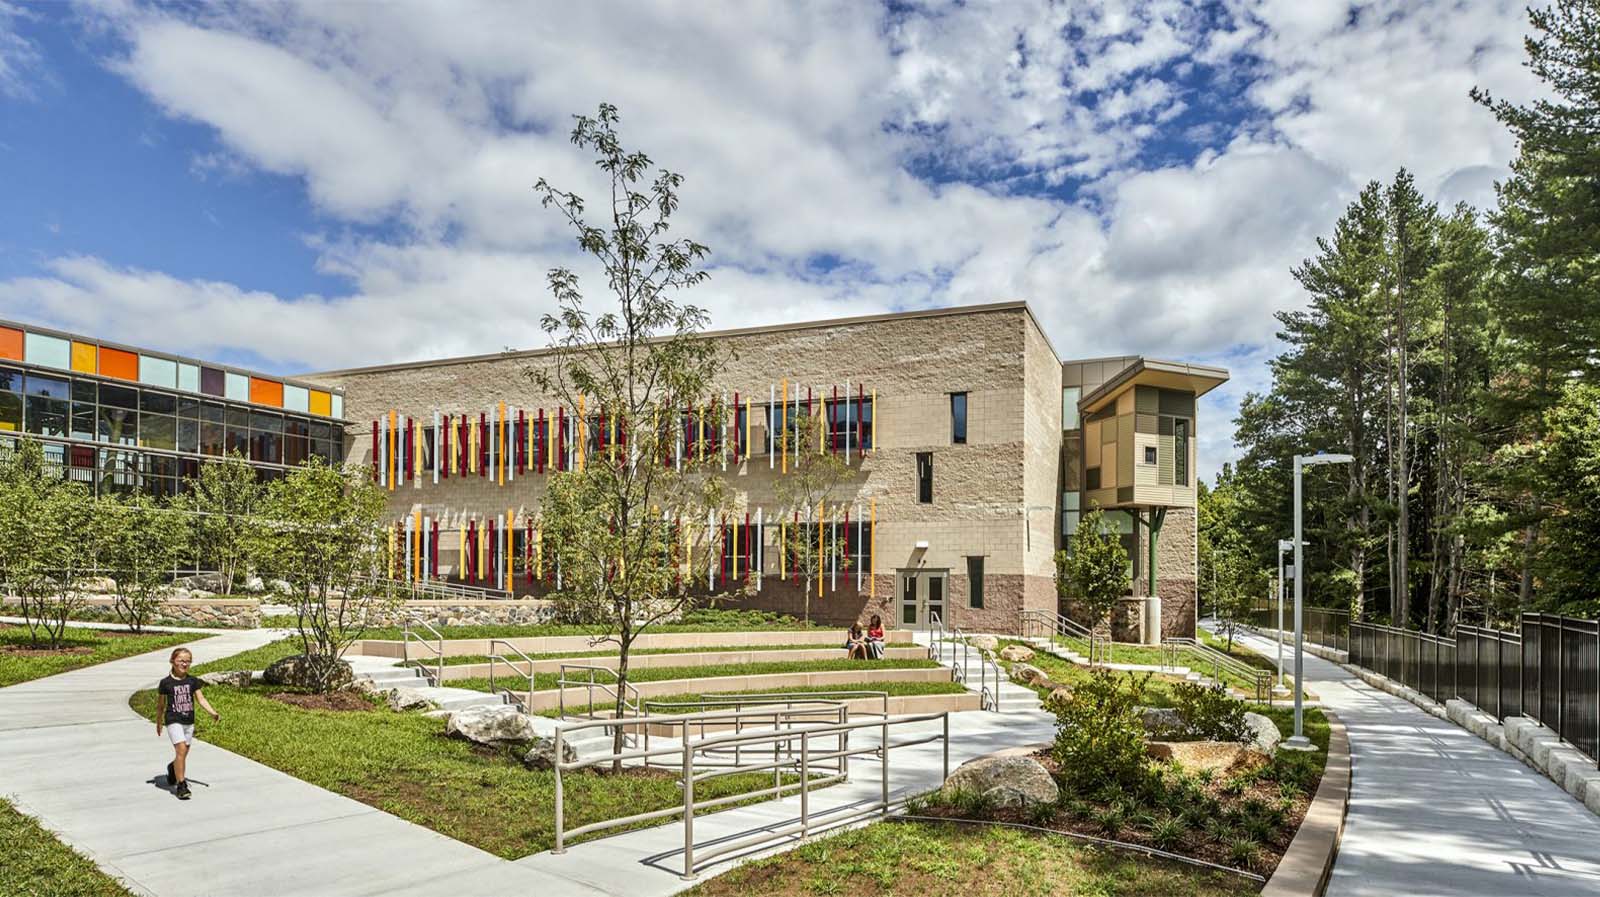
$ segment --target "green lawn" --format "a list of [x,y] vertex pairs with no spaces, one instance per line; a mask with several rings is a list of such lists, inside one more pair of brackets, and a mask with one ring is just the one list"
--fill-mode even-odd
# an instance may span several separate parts
[[[1163,649],[1158,647],[1121,643],[1117,643],[1112,647],[1109,662],[1115,663],[1160,666],[1164,663]],[[1275,674],[1276,665],[1262,663],[1263,658],[1237,645],[1231,655],[1253,667],[1265,670],[1270,668]],[[1250,695],[1255,693],[1256,682],[1223,670],[1222,680],[1232,687]],[[1191,662],[1180,654],[1178,660],[1179,665],[1188,666]],[[1291,677],[1286,677],[1284,682],[1289,683]],[[1221,651],[1223,647],[1212,645]]]
[[[747,676],[751,675],[849,670],[873,670],[937,669],[940,664],[930,659],[890,659],[867,661],[845,658],[831,660],[807,661],[778,661],[698,666],[646,667],[629,670],[629,681],[635,683],[688,679]],[[488,677],[446,680],[448,686],[486,691],[490,690]],[[534,690],[556,689],[560,673],[537,673],[534,678]],[[497,687],[505,688],[508,681],[526,687],[526,676],[501,676],[496,674]],[[605,674],[596,674],[596,681],[610,683],[614,678]]]
[[964,897],[1046,897],[1050,895],[1078,895],[1098,897],[1233,897],[1258,893],[1258,884],[1243,877],[1089,844],[1063,836],[1038,834],[1009,828],[936,823],[879,823],[813,841],[786,853],[746,864],[709,880],[685,893],[699,897],[838,895],[845,897],[960,895]]
[[[651,633],[696,633],[750,631],[814,631],[818,629],[840,628],[842,642],[843,628],[821,626],[784,615],[755,611],[731,610],[699,610],[690,612],[679,622],[653,624],[647,631]],[[608,630],[590,625],[556,624],[488,624],[484,625],[456,625],[436,627],[446,639],[466,639],[568,636],[604,636]],[[403,627],[374,627],[364,631],[362,638],[377,640],[398,640],[403,638]],[[262,627],[296,627],[296,618],[292,616],[264,617]],[[427,637],[429,633],[419,628],[415,630]]]
[[[681,703],[706,699],[758,694],[791,694],[798,693],[868,691],[884,692],[893,697],[950,694],[960,694],[968,691],[962,684],[953,682],[905,682],[885,681],[868,683],[786,687],[780,688],[694,694],[680,694],[647,699],[651,702]],[[701,708],[663,709],[650,711],[657,713],[696,712]],[[557,709],[542,713],[547,716],[557,716]],[[715,710],[720,708],[712,707],[704,709]]]
[[32,819],[20,813],[8,802],[0,799],[0,893],[9,897],[133,897],[117,880],[102,872],[89,860],[72,850]]
[[[630,656],[665,654],[751,651],[820,650],[833,651],[842,656],[844,652],[837,644],[808,644],[754,645],[737,645],[698,647],[635,648],[630,652]],[[534,661],[596,657],[616,657],[619,652],[614,644],[583,651],[539,653],[528,653],[528,657]],[[445,666],[466,665],[491,662],[488,655],[461,655],[443,658]],[[400,665],[430,668],[437,666],[437,658],[404,662]],[[520,662],[521,658],[513,653],[506,653],[505,657],[514,662]],[[908,644],[889,647],[915,647]]]
[[0,623],[0,687],[6,686],[193,641],[205,636],[192,633],[148,633],[136,635],[119,631],[70,628],[65,633],[60,650],[53,651],[34,648],[30,643],[28,630],[22,626],[5,626]]

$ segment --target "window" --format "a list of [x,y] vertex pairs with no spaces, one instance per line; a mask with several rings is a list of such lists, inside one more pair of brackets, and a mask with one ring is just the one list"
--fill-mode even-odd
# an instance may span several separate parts
[[870,431],[872,411],[870,399],[864,399],[858,395],[845,398],[831,399],[826,402],[826,422],[829,444],[832,450],[843,452],[847,447],[852,451],[871,447]]
[[23,413],[21,393],[22,375],[14,370],[0,369],[0,431],[14,432],[21,431],[23,426]]
[[984,606],[984,557],[978,556],[968,556],[967,561],[967,571],[969,594],[969,607],[981,610]]
[[1177,419],[1174,424],[1174,480],[1177,485],[1188,485],[1188,437],[1189,421],[1185,419]]
[[918,496],[918,502],[925,504],[933,503],[933,468],[931,452],[916,453]]
[[1078,406],[1082,391],[1081,387],[1063,387],[1062,430],[1067,431],[1079,429],[1081,425],[1079,417]]
[[1144,463],[1147,465],[1155,465],[1157,462],[1157,448],[1154,446],[1144,446]]
[[1085,470],[1085,482],[1084,486],[1085,490],[1090,491],[1101,489],[1101,467],[1095,467]]
[[967,392],[951,393],[952,444],[967,444]]

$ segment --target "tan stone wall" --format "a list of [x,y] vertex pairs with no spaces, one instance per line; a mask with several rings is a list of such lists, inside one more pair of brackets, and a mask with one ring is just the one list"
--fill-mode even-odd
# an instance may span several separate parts
[[[1167,511],[1157,547],[1157,593],[1162,599],[1162,637],[1194,637],[1196,622],[1196,552],[1197,546],[1196,513],[1194,509],[1172,508]],[[1134,595],[1148,595],[1148,578],[1144,571],[1148,558],[1148,531],[1143,527],[1138,527],[1141,574],[1134,584]]]
[[[1024,446],[1023,469],[1024,505],[1023,572],[1031,579],[1054,580],[1054,555],[1059,543],[1062,424],[1062,365],[1044,335],[1030,318],[1025,329],[1025,360],[1027,372],[1024,395]],[[1020,589],[1021,599],[1029,609],[1049,611],[1055,608],[1054,590]]]

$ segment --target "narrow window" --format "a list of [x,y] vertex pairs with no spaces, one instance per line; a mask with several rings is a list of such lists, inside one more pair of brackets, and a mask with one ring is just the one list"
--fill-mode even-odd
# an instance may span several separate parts
[[967,571],[969,591],[969,606],[974,609],[982,609],[984,605],[984,558],[980,556],[968,556],[967,561]]
[[1188,451],[1188,437],[1189,421],[1185,419],[1177,419],[1174,424],[1174,482],[1178,485],[1187,485]]
[[1154,446],[1146,446],[1144,449],[1144,463],[1147,465],[1155,465],[1157,462],[1157,448]]
[[967,392],[951,393],[952,444],[967,444]]
[[933,469],[931,452],[916,453],[918,492],[918,502],[925,504],[933,503]]

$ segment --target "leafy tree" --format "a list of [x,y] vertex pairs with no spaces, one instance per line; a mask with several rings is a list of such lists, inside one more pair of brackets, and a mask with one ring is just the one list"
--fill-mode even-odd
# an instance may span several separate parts
[[[799,516],[803,519],[830,504],[837,489],[854,475],[854,471],[841,456],[831,452],[813,451],[809,448],[818,445],[818,435],[823,425],[821,414],[798,417],[794,439],[797,448],[791,461],[788,474],[776,480],[775,491],[782,505],[799,510]],[[826,575],[831,558],[843,551],[843,546],[827,539],[830,534],[824,533],[825,541],[819,546],[816,531],[812,530],[809,536],[798,535],[789,547],[789,560],[804,582],[803,619],[809,624],[809,606],[812,595],[812,584]],[[848,567],[848,558],[840,557],[841,564]]]
[[[572,470],[555,476],[539,515],[547,550],[561,567],[564,590],[609,632],[603,640],[618,645],[616,715],[624,715],[631,648],[638,637],[658,621],[681,612],[691,598],[688,586],[696,544],[709,553],[721,538],[709,523],[723,503],[722,485],[700,452],[680,451],[688,435],[698,433],[703,411],[686,419],[683,408],[705,408],[722,361],[716,344],[698,337],[709,319],[703,310],[675,298],[709,276],[699,267],[710,250],[694,240],[667,238],[683,177],[664,169],[654,172],[648,155],[622,147],[616,107],[602,103],[595,117],[577,116],[571,140],[591,153],[611,184],[601,224],[589,223],[583,198],[540,179],[535,188],[546,208],[554,208],[576,233],[579,247],[602,267],[616,307],[599,315],[586,308],[577,274],[567,268],[552,269],[547,280],[558,310],[541,321],[552,342],[551,366],[527,372],[534,384],[569,407],[593,410],[604,416],[606,432],[621,434],[605,450],[592,453]],[[617,729],[613,746],[620,751],[624,732]]]
[[195,512],[193,530],[196,554],[202,564],[212,565],[221,575],[223,583],[222,594],[231,594],[235,583],[252,567],[252,550],[258,544],[256,525],[265,490],[255,471],[238,452],[232,452],[221,461],[205,463],[185,502],[187,508]]
[[98,566],[107,572],[116,584],[115,610],[119,619],[136,632],[140,631],[159,606],[161,594],[167,589],[173,571],[181,560],[191,536],[189,524],[182,513],[165,507],[144,493],[134,493],[125,497],[103,496],[96,501],[96,516],[100,519],[99,532],[102,542],[97,558]]
[[38,442],[26,438],[19,442],[0,443],[8,452],[0,462],[0,580],[8,592],[16,598],[33,644],[47,638],[52,647],[58,644],[64,627],[64,615],[57,621],[50,612],[53,584],[49,541],[53,527],[49,517],[50,495],[60,481],[47,472],[41,447]]
[[314,457],[271,484],[263,504],[258,551],[263,566],[290,585],[289,599],[295,608],[296,625],[315,687],[328,692],[339,683],[338,670],[343,654],[364,633],[370,613],[399,603],[383,584],[388,562],[388,547],[381,524],[387,498],[360,470],[330,467]]
[[43,599],[37,607],[51,648],[59,647],[68,618],[86,604],[81,588],[94,567],[96,554],[101,544],[95,518],[95,503],[88,489],[81,483],[53,480],[48,482],[38,507],[39,515],[37,535],[42,539],[42,569],[47,572],[48,589],[36,593]]
[[1130,592],[1129,557],[1119,538],[1106,525],[1102,511],[1096,507],[1082,517],[1071,539],[1070,550],[1057,552],[1057,587],[1059,595],[1077,604],[1097,628],[1108,625],[1110,615],[1120,600]]
[[1539,565],[1543,581],[1542,604],[1561,613],[1591,617],[1600,616],[1600,598],[1596,598],[1595,583],[1600,581],[1600,386],[1571,384],[1560,402],[1545,415],[1545,437],[1534,459],[1550,511],[1544,531],[1549,543]]

